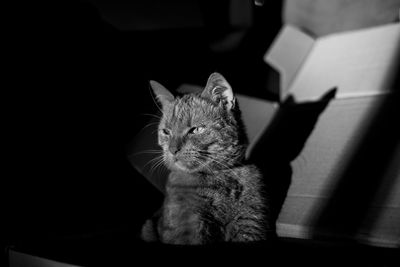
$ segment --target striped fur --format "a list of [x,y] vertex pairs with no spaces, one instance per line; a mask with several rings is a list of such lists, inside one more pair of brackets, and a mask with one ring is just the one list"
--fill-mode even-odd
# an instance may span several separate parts
[[[168,101],[161,101],[163,114],[159,126],[159,143],[163,152],[162,160],[170,171],[166,187],[166,196],[162,207],[158,215],[146,222],[142,230],[143,239],[150,241],[159,241],[170,244],[203,244],[219,242],[245,242],[265,240],[273,227],[268,218],[268,206],[263,194],[262,176],[256,167],[245,162],[244,157],[247,141],[243,125],[240,118],[240,111],[231,91],[230,86],[220,74],[214,73],[210,78],[203,92],[195,94],[190,94],[171,99],[170,94]],[[165,88],[153,91],[168,93]]]

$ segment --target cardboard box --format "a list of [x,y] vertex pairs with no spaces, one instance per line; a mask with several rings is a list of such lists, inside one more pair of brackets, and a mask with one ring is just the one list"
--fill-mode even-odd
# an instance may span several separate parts
[[[393,118],[384,107],[392,107],[393,84],[398,68],[400,36],[400,24],[391,24],[373,28],[331,35],[316,39],[289,25],[284,27],[265,56],[265,60],[280,73],[280,87],[268,89],[279,94],[280,104],[241,95],[237,96],[248,132],[250,144],[247,156],[266,166],[265,171],[266,179],[275,179],[270,185],[270,192],[282,191],[272,197],[280,198],[273,204],[277,206],[277,231],[279,236],[299,238],[327,238],[332,240],[343,239],[381,246],[394,247],[400,245],[400,169],[398,165],[399,149],[393,150],[389,143],[393,138],[393,134],[387,137],[380,135],[388,149],[381,151],[391,160],[379,162],[381,173],[370,175],[366,186],[359,174],[369,176],[367,171],[358,168],[363,162],[372,163],[369,150],[362,149],[368,140],[367,147],[380,147],[371,141],[370,133],[383,114]],[[154,159],[154,154],[146,154],[145,149],[157,149],[156,122],[152,121],[135,139],[128,149],[128,156],[133,165],[158,188],[163,191],[167,170],[152,170],[148,163]],[[290,168],[287,186],[280,184],[279,168],[286,165]],[[189,92],[198,88],[185,85],[180,91]],[[355,162],[360,153],[367,156]],[[391,162],[391,166],[384,166],[384,162]],[[357,180],[352,181],[351,172]],[[391,132],[385,123],[386,131]]]
[[285,24],[294,25],[315,36],[323,36],[329,34],[346,31],[357,30],[364,28],[376,26],[394,22],[398,19],[400,4],[399,0],[386,0],[382,1],[370,0],[354,0],[350,1],[346,0],[305,0],[301,1],[295,0],[284,0],[283,19]]
[[[378,190],[365,208],[362,218],[350,218],[341,220],[332,216],[340,217],[351,213],[342,202],[337,208],[330,208],[333,204],[329,204],[333,199],[340,202],[340,186],[344,183],[341,179],[353,179],[345,173],[350,169],[354,159],[365,144],[364,140],[372,130],[386,105],[397,105],[389,102],[393,98],[394,82],[398,69],[400,45],[400,24],[396,23],[372,28],[330,35],[316,39],[289,25],[284,27],[265,56],[265,60],[280,73],[280,89],[269,89],[278,93],[282,103],[290,97],[300,106],[304,103],[319,101],[331,88],[336,88],[336,94],[319,117],[301,151],[291,163],[293,173],[291,179],[291,184],[277,222],[277,228],[279,236],[306,238],[319,237],[351,239],[370,244],[393,247],[400,245],[400,168],[394,162],[382,174],[379,182],[375,182],[380,189],[387,180],[390,185],[391,191]],[[343,198],[349,201],[348,206],[352,206],[351,202],[356,199],[365,186],[360,178],[359,188],[351,193],[347,192]],[[353,220],[360,220],[356,229],[348,230]],[[384,201],[377,203],[375,199],[388,194]],[[399,158],[398,148],[390,160]],[[364,225],[369,221],[374,221],[374,227]],[[320,215],[330,209],[332,215]],[[361,171],[352,171],[356,174],[369,175]],[[354,214],[362,207],[354,206]],[[347,212],[340,212],[339,207]],[[317,217],[325,217],[323,221]]]
[[297,102],[316,101],[331,88],[339,87],[336,98],[360,97],[388,93],[397,69],[399,50],[399,23],[337,34],[329,35],[316,39],[290,25],[286,25],[281,31],[265,56],[265,61],[280,72],[280,98],[283,102],[289,94],[293,95]]

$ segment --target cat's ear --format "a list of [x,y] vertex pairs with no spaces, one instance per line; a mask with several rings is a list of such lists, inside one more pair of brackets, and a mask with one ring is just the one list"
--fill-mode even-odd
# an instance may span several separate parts
[[215,72],[210,75],[207,82],[206,86],[201,95],[202,97],[209,98],[217,103],[221,101],[227,110],[231,110],[235,104],[235,98],[231,86],[221,74]]
[[174,101],[175,98],[174,97],[164,86],[159,83],[155,81],[151,80],[150,83],[150,85],[154,93],[157,100],[163,107],[168,104]]

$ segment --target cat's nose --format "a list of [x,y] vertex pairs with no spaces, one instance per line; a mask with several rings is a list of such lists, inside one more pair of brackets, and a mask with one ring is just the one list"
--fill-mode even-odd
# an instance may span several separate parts
[[169,145],[169,150],[174,156],[179,150],[178,146],[174,145],[170,146]]
[[178,138],[172,138],[170,141],[169,145],[169,149],[172,154],[175,155],[180,150],[182,145],[182,141]]

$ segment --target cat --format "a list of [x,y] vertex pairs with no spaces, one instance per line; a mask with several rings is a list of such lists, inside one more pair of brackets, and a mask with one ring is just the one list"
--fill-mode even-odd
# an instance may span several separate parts
[[212,73],[209,77],[203,92],[187,94],[180,97],[174,97],[165,87],[154,81],[150,81],[150,85],[161,107],[162,114],[158,128],[158,143],[162,150],[162,159],[165,165],[170,171],[166,185],[166,195],[161,209],[153,217],[144,223],[141,233],[142,239],[146,241],[159,241],[167,244],[194,245],[224,242],[241,242],[264,241],[275,231],[273,225],[269,219],[269,211],[263,188],[263,178],[259,170],[254,166],[245,162],[245,151],[248,143],[244,127],[241,120],[239,107],[230,85],[220,73]]

